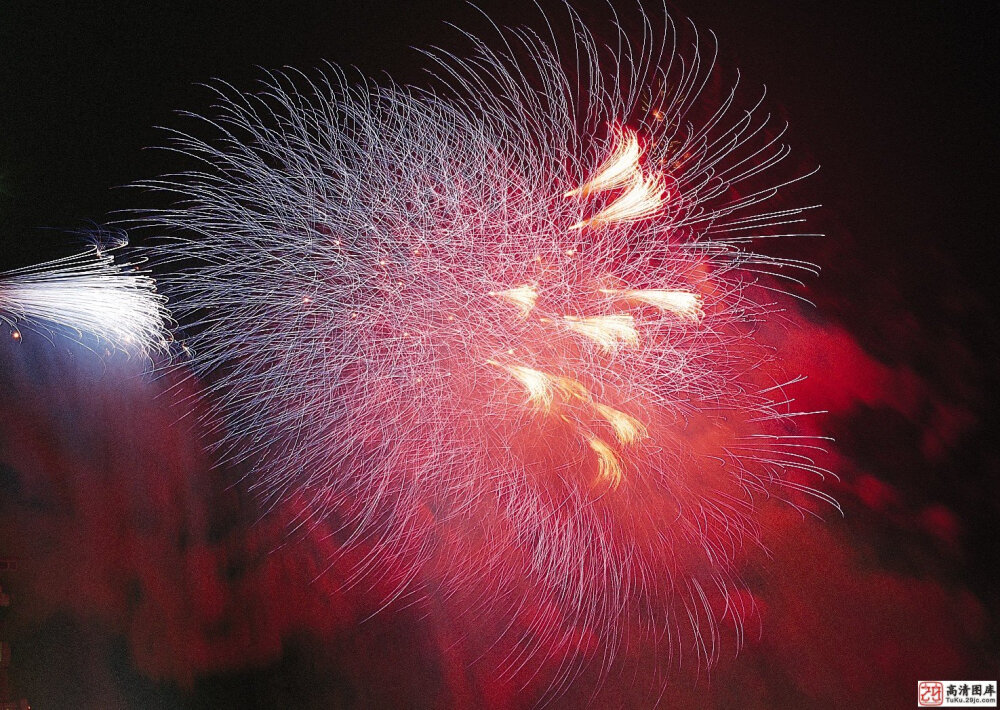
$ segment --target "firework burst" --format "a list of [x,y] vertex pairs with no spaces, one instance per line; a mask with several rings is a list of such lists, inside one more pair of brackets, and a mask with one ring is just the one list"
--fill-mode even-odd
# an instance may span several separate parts
[[500,52],[474,37],[469,54],[428,53],[437,66],[435,89],[370,84],[331,68],[317,79],[293,73],[273,75],[257,96],[220,86],[218,115],[205,123],[208,139],[176,134],[173,148],[199,161],[202,169],[148,183],[182,198],[177,206],[145,218],[171,237],[158,252],[177,316],[189,333],[195,371],[207,377],[225,427],[219,438],[228,458],[252,461],[254,487],[273,502],[293,495],[310,501],[314,522],[332,526],[346,548],[364,550],[356,578],[370,577],[393,560],[409,570],[410,588],[478,599],[517,641],[501,662],[511,675],[557,646],[574,647],[558,661],[550,689],[556,693],[587,645],[578,639],[596,636],[603,667],[626,644],[624,628],[641,628],[647,641],[713,661],[718,652],[717,623],[725,616],[739,629],[745,609],[734,594],[737,552],[757,535],[754,498],[805,489],[799,473],[821,474],[807,455],[814,442],[787,435],[791,417],[780,381],[763,374],[774,353],[754,336],[758,325],[772,317],[781,280],[812,267],[751,252],[755,238],[794,234],[803,210],[766,206],[788,180],[771,178],[788,151],[766,116],[738,105],[736,87],[711,103],[704,96],[715,62],[692,29],[686,53],[669,18],[598,43],[574,13],[568,13],[575,40],[568,46],[529,31],[500,31]]

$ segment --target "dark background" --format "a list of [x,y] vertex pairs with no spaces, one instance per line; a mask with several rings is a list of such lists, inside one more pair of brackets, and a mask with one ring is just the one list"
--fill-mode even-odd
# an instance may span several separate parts
[[[850,334],[852,342],[888,371],[912,373],[928,400],[954,417],[892,413],[864,398],[828,421],[843,456],[869,471],[901,501],[891,514],[866,498],[865,489],[848,479],[840,492],[852,531],[887,567],[900,550],[927,550],[917,575],[969,589],[990,616],[998,610],[996,520],[998,509],[996,374],[998,344],[995,148],[996,117],[988,105],[995,92],[995,3],[887,3],[786,2],[730,3],[713,1],[677,3],[671,13],[718,33],[723,67],[740,67],[749,86],[767,83],[770,109],[789,121],[796,163],[823,168],[808,184],[808,199],[825,205],[812,223],[828,237],[776,248],[823,265],[824,274],[809,289],[824,327]],[[480,13],[462,2],[343,3],[315,2],[203,3],[4,2],[0,14],[0,271],[71,252],[75,241],[67,232],[107,222],[116,211],[156,205],[158,198],[123,185],[179,167],[174,156],[148,148],[165,143],[155,126],[177,125],[176,110],[208,113],[211,95],[196,83],[219,77],[245,90],[261,77],[260,67],[316,68],[325,60],[408,82],[421,82],[423,61],[411,47],[460,46],[458,34],[445,21],[476,31],[486,28]],[[245,691],[248,677],[236,659],[229,674],[206,673],[182,691],[164,673],[163,685],[146,687],[124,644],[106,656],[113,673],[135,690],[127,707],[222,707]],[[274,702],[293,702],[272,687],[314,677],[319,652],[298,645],[266,667]],[[940,507],[957,527],[952,545],[938,548],[911,522]],[[529,3],[485,9],[500,24],[531,23],[537,16]],[[970,670],[986,670],[996,657],[996,625],[990,620]],[[51,682],[40,672],[24,675],[23,693],[60,697],[33,683]],[[802,702],[802,697],[773,690],[771,704]],[[944,454],[928,456],[928,435],[943,441]],[[851,378],[849,368],[831,368],[830,378]],[[72,630],[52,636],[51,646],[65,643]],[[44,637],[34,636],[39,654],[46,652]],[[306,706],[308,690],[291,705]]]

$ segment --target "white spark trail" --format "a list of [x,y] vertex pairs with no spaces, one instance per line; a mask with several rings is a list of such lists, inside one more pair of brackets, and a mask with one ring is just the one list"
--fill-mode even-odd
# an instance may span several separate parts
[[152,276],[142,269],[143,259],[120,262],[115,256],[128,243],[123,239],[107,244],[95,243],[81,253],[36,265],[0,273],[0,319],[9,325],[15,338],[21,338],[21,329],[34,330],[50,336],[58,332],[88,344],[100,342],[103,347],[144,356],[167,349],[170,342],[168,331],[170,320],[165,297],[158,293]]

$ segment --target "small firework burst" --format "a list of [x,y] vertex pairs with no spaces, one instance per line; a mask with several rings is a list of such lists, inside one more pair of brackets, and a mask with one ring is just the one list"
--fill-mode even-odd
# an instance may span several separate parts
[[23,338],[22,330],[31,330],[49,337],[62,333],[82,343],[144,356],[167,349],[170,337],[168,333],[169,318],[165,297],[157,293],[154,280],[142,267],[144,258],[120,261],[115,258],[128,243],[124,237],[109,237],[102,235],[94,238],[87,249],[74,255],[19,269],[0,273],[0,320],[8,325],[11,337],[18,341]]

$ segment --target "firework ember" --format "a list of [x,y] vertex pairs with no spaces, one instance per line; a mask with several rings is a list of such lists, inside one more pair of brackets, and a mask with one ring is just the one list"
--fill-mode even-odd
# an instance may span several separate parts
[[773,353],[754,331],[771,317],[782,277],[811,266],[749,252],[755,237],[787,235],[803,210],[766,205],[791,178],[770,178],[788,151],[766,119],[738,105],[736,88],[713,103],[703,93],[715,66],[703,49],[680,54],[674,25],[643,18],[641,44],[624,30],[598,40],[573,16],[575,44],[567,49],[527,31],[503,31],[499,51],[476,39],[466,60],[447,53],[436,57],[444,84],[431,90],[353,82],[334,69],[317,79],[277,73],[259,96],[220,89],[220,113],[201,127],[217,138],[178,134],[173,147],[201,162],[200,170],[150,183],[183,199],[178,206],[146,218],[171,239],[159,252],[178,318],[189,331],[195,370],[209,381],[227,427],[220,440],[227,457],[252,462],[256,489],[266,498],[303,497],[312,503],[312,524],[329,524],[347,549],[359,550],[358,579],[401,564],[413,587],[490,608],[503,636],[516,641],[499,663],[510,673],[569,644],[551,681],[554,693],[585,653],[583,638],[597,637],[604,667],[627,642],[623,628],[639,625],[650,644],[692,650],[699,661],[711,662],[719,652],[717,626],[723,618],[739,629],[746,608],[735,591],[737,551],[756,538],[755,497],[787,491],[788,500],[809,489],[802,476],[822,473],[806,455],[812,444],[794,436],[781,380],[763,374]]

